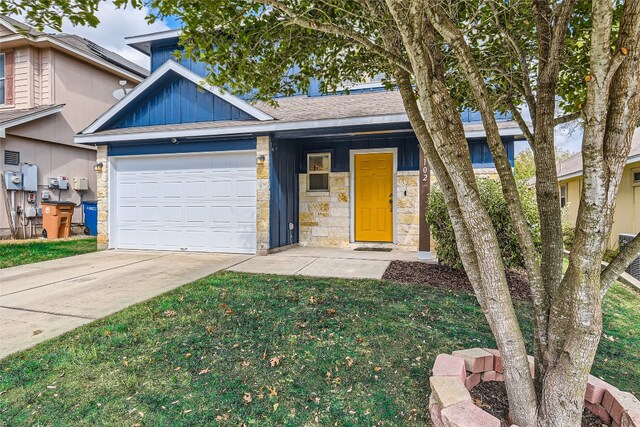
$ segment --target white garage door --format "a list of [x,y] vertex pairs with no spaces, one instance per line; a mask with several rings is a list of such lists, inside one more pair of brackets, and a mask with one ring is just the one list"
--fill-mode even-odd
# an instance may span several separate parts
[[116,159],[113,163],[115,185],[111,185],[111,191],[115,190],[115,204],[111,218],[112,246],[116,248],[207,252],[256,253],[256,159],[254,150],[240,153],[203,153],[183,155],[136,156]]

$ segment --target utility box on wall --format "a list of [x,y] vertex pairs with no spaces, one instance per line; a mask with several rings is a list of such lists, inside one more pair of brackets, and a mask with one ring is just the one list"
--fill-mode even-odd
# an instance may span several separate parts
[[88,189],[88,179],[83,177],[77,177],[73,178],[73,189],[77,191],[87,191]]
[[23,191],[30,192],[36,192],[38,189],[37,166],[30,164],[22,164],[21,167],[22,176],[23,184]]
[[7,190],[18,191],[22,190],[23,186],[22,179],[22,173],[17,171],[5,171],[4,177]]

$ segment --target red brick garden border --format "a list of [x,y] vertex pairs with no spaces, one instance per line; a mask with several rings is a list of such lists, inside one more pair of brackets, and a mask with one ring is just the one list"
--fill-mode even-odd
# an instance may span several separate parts
[[[482,381],[503,381],[502,359],[499,351],[492,349],[473,348],[455,351],[451,354],[439,354],[436,359],[430,379],[431,393],[429,401],[429,409],[433,424],[437,427],[500,427],[500,420],[474,404],[469,392]],[[585,406],[605,423],[614,427],[640,427],[640,402],[633,394],[622,391],[600,379],[590,375],[585,396]],[[534,357],[528,356],[532,378],[534,375]]]

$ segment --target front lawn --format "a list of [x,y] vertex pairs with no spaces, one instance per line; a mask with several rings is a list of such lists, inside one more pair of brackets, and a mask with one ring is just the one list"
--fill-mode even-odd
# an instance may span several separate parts
[[[437,353],[473,346],[494,346],[492,335],[472,294],[378,281],[354,281],[222,273],[198,281],[0,361],[0,425],[124,425],[157,426],[189,425],[324,426],[423,425],[428,422],[426,407],[430,370]],[[603,338],[594,372],[624,389],[640,394],[640,299],[635,292],[617,284],[607,297],[605,325],[607,337]],[[531,333],[531,312],[526,302],[517,305],[525,331]]]
[[10,267],[76,255],[97,251],[96,238],[78,238],[80,239],[62,240],[42,240],[25,242],[7,243],[0,242],[0,269]]

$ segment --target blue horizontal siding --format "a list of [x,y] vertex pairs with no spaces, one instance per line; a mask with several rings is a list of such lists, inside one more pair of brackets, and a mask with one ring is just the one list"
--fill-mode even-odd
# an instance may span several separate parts
[[147,142],[142,143],[138,142],[124,143],[120,143],[108,146],[108,156],[115,156],[150,155],[157,154],[179,154],[205,152],[212,152],[242,150],[252,150],[256,149],[256,138],[244,138],[242,139],[214,140],[186,141],[177,144],[169,142],[157,142],[153,143]]

